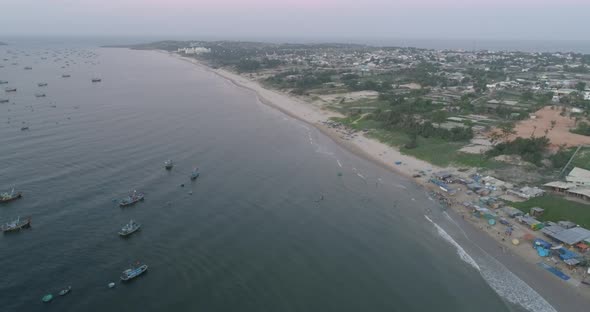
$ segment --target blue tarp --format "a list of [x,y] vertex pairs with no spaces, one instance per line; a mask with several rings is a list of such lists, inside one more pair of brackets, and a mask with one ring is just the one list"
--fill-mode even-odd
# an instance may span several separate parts
[[560,259],[563,260],[574,259],[579,257],[579,255],[567,249],[562,247],[563,248],[558,249]]
[[437,179],[432,178],[431,180],[430,178],[430,182],[437,185],[443,190],[450,193],[454,190],[447,185],[441,181]]
[[546,249],[542,247],[538,246],[539,247],[536,247],[537,252],[539,256],[543,257],[547,257],[549,254],[549,250]]
[[550,249],[552,245],[552,244],[542,239],[538,238],[536,238],[533,242],[533,246],[534,248],[539,247],[545,248],[546,249]]
[[537,264],[539,265],[539,266],[554,274],[560,278],[567,281],[568,280],[571,278],[559,270],[542,262],[541,262]]

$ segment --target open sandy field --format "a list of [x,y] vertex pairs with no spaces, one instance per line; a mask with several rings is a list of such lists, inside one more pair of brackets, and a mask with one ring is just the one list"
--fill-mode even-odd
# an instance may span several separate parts
[[[544,135],[547,129],[547,136],[551,142],[550,149],[557,150],[562,145],[570,146],[590,145],[590,137],[576,134],[570,132],[570,129],[575,128],[575,119],[567,116],[560,116],[561,109],[557,107],[552,110],[550,105],[541,109],[535,113],[536,119],[528,119],[518,123],[515,128],[517,134],[508,139],[513,139],[516,137],[529,137],[533,134],[538,137]],[[555,125],[552,128],[552,121],[555,121]]]

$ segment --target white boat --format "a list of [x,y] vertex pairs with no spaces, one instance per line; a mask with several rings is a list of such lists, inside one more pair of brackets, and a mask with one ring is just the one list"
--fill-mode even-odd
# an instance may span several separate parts
[[123,227],[119,233],[119,235],[124,237],[132,234],[137,231],[141,228],[141,224],[138,223],[133,220],[130,220],[130,222],[124,226]]

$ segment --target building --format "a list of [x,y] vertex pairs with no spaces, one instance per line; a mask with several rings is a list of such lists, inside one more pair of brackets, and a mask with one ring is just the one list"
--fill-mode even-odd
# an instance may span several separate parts
[[531,215],[535,217],[542,216],[545,210],[539,207],[532,207],[530,210],[530,215]]
[[576,167],[566,176],[566,182],[557,181],[544,184],[544,187],[550,189],[555,192],[564,193],[568,195],[590,201],[590,171]]
[[566,178],[565,178],[567,182],[573,183],[577,185],[577,186],[584,185],[590,185],[590,171],[576,167],[572,169]]
[[519,216],[523,216],[525,214],[520,210],[510,206],[506,206],[502,208],[502,211],[511,218],[514,218]]
[[544,195],[544,191],[537,187],[532,187],[532,188],[527,186],[520,189],[516,189],[508,190],[508,193],[512,194],[524,199],[528,199]]
[[566,194],[579,198],[586,200],[590,200],[590,186],[584,186],[580,187],[577,187],[566,190]]

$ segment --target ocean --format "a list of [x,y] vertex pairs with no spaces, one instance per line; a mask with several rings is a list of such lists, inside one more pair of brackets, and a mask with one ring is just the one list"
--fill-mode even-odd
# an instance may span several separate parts
[[[23,199],[0,206],[0,223],[19,217],[32,216],[32,228],[17,233],[0,235],[0,305],[3,311],[465,311],[556,311],[540,295],[470,240],[452,218],[424,190],[411,181],[347,151],[312,127],[262,104],[255,95],[210,72],[159,52],[74,46],[63,44],[0,47],[0,79],[19,90],[12,94],[0,89],[0,97],[11,101],[0,105],[0,190],[8,190],[13,186],[24,193]],[[149,265],[148,272],[127,284],[118,283],[120,273],[138,260]],[[133,190],[145,192],[145,201],[123,209],[115,202]],[[141,230],[125,240],[116,234],[131,218],[143,225]],[[72,293],[42,304],[41,297],[71,284]],[[202,175],[192,183],[188,176],[197,165]],[[173,159],[175,167],[167,172],[162,165],[166,159]],[[91,83],[93,77],[103,78],[101,83]],[[38,82],[48,82],[48,87],[37,87]],[[117,284],[112,290],[106,286],[111,281]],[[47,97],[33,96],[42,91]]]

